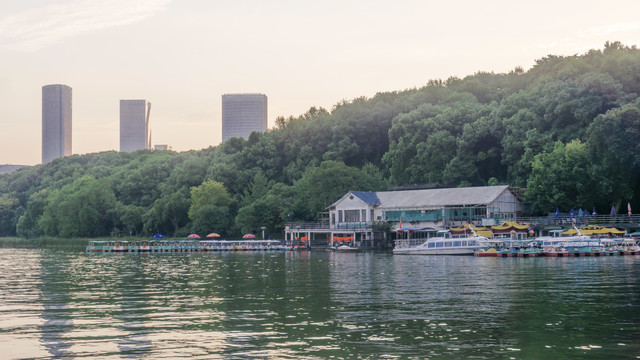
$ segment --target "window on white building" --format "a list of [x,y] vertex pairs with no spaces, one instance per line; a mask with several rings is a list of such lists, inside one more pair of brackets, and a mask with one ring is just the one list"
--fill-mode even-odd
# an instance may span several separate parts
[[360,222],[360,210],[346,210],[344,211],[345,215],[345,222],[349,223],[352,222]]

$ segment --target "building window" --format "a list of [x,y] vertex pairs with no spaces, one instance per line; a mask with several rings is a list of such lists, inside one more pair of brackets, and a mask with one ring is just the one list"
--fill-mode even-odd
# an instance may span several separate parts
[[366,222],[366,209],[362,209],[361,212],[361,220],[362,222]]
[[345,222],[349,223],[356,222],[360,222],[360,210],[346,210],[344,211],[345,217]]
[[343,210],[338,210],[339,216],[339,221],[340,223],[344,222]]
[[[372,209],[370,209],[370,221],[373,222],[374,220],[374,210]],[[378,217],[378,220],[380,220],[380,217]]]

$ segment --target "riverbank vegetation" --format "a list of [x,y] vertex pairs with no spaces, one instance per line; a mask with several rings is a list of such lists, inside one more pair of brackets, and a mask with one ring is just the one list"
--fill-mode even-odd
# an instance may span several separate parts
[[263,133],[253,133],[248,140],[234,138],[209,149],[179,153],[167,151],[109,152],[72,156],[0,176],[0,236],[38,237],[42,236],[85,237],[164,234],[174,236],[215,231],[228,238],[265,227],[268,233],[280,234],[286,221],[317,220],[319,213],[349,190],[376,191],[404,184],[437,183],[446,187],[507,184],[525,189],[526,211],[533,215],[561,209],[595,207],[603,212],[630,202],[635,209],[640,207],[640,50],[615,42],[576,56],[546,56],[525,72],[520,66],[506,74],[480,72],[462,79],[431,80],[422,88],[391,92],[340,102],[331,109],[313,108],[298,117],[277,117],[275,128]]

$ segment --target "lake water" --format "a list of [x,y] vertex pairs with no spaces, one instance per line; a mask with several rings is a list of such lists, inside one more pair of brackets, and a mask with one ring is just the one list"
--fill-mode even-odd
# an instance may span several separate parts
[[394,256],[388,253],[329,253],[324,251],[276,253],[164,253],[142,254],[86,254],[80,250],[4,248],[0,250],[0,354],[1,359],[28,358],[192,358],[351,359],[410,358],[458,359],[462,358],[485,359],[619,359],[640,358],[640,256],[577,258],[490,258],[418,256]]

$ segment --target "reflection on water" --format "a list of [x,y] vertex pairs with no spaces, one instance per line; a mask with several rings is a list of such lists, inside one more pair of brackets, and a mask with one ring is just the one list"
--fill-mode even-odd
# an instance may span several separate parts
[[496,259],[492,258],[417,256],[395,256],[385,253],[328,253],[324,251],[280,253],[211,253],[94,254],[52,249],[36,250],[0,248],[0,346],[3,358],[52,358],[75,357],[128,358],[330,358],[511,358],[518,359],[557,358],[634,358],[640,355],[640,257]]

